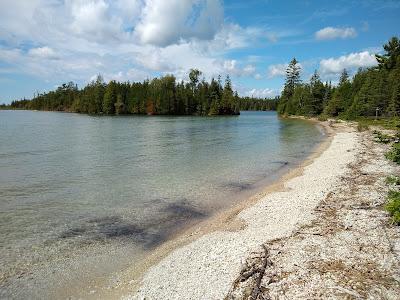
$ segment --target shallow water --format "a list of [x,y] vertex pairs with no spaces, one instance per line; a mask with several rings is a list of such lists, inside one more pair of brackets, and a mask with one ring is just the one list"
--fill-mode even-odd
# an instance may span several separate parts
[[274,112],[242,112],[241,116],[221,117],[99,117],[64,113],[21,111],[0,111],[0,262],[0,297],[29,298],[51,298],[57,296],[58,290],[109,275],[142,258],[145,253],[164,242],[176,231],[186,225],[208,217],[217,211],[229,207],[256,189],[262,182],[301,162],[323,138],[321,131],[313,124],[299,120],[280,120]]

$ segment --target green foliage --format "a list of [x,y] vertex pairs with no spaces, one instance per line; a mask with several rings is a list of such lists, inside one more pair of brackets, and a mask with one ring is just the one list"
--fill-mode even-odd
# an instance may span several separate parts
[[357,127],[357,131],[360,132],[366,131],[369,130],[369,126],[366,124],[359,122],[358,121]]
[[387,144],[391,142],[394,138],[391,136],[383,133],[379,131],[375,130],[373,133],[375,137],[375,141],[379,143]]
[[390,160],[398,164],[400,164],[400,143],[394,143],[392,146],[391,150],[385,154],[385,157]]
[[387,183],[385,184],[392,185],[400,185],[400,177],[391,175],[387,177],[385,181]]
[[115,111],[115,105],[117,98],[116,86],[116,82],[115,81],[111,81],[107,86],[104,96],[102,110],[103,113],[108,114],[113,114]]
[[301,82],[300,78],[300,74],[301,68],[296,58],[293,58],[291,62],[290,62],[286,71],[286,77],[285,88],[286,92],[289,97],[293,95],[295,87]]
[[279,98],[273,99],[261,99],[250,97],[239,98],[239,106],[240,110],[251,111],[263,111],[276,110],[278,101],[279,101]]
[[317,72],[314,73],[309,82],[305,83],[300,83],[300,68],[296,59],[293,59],[287,68],[285,85],[277,109],[278,113],[284,115],[296,115],[313,116],[323,114],[329,116],[355,120],[361,118],[377,117],[379,118],[386,117],[390,118],[400,116],[400,43],[398,38],[394,37],[387,43],[383,47],[386,52],[382,55],[376,55],[379,66],[366,69],[360,69],[350,81],[348,72],[344,69],[339,79],[339,83],[335,88],[328,82],[322,83]]
[[54,110],[80,112],[80,113],[116,115],[123,114],[194,115],[232,115],[239,114],[241,110],[271,110],[276,109],[277,99],[240,98],[233,90],[231,80],[227,77],[223,86],[219,77],[218,80],[212,79],[210,83],[199,79],[202,73],[198,70],[192,69],[189,74],[189,82],[176,82],[175,76],[169,75],[149,81],[131,83],[127,82],[123,83],[112,81],[106,85],[100,75],[81,90],[73,83],[64,84],[54,91],[37,95],[31,100],[13,101],[9,107],[13,109]]
[[400,129],[400,118],[394,117],[396,118],[383,118],[379,119],[362,117],[359,117],[355,119],[358,123],[363,125],[364,126],[379,126],[385,128],[385,129],[398,130]]
[[398,191],[389,191],[388,196],[388,201],[385,206],[385,210],[388,211],[392,218],[392,223],[395,224],[400,225],[400,192]]
[[[393,87],[393,91],[388,110],[389,115],[397,117],[400,116],[400,81],[397,81],[394,88]],[[396,78],[400,78],[400,75],[397,75]]]
[[400,42],[398,38],[396,37],[392,37],[383,47],[386,52],[385,54],[381,55],[375,55],[381,69],[382,68],[391,69],[395,67],[398,61],[398,57],[400,56]]

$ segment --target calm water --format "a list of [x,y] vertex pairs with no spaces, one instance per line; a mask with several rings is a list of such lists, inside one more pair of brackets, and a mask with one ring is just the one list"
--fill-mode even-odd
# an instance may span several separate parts
[[136,261],[183,226],[203,219],[222,209],[234,204],[246,195],[253,193],[260,184],[282,172],[285,168],[298,164],[323,137],[319,129],[307,122],[298,120],[279,120],[274,112],[244,112],[237,117],[98,117],[74,114],[20,111],[0,111],[0,297],[52,297],[63,287],[89,281],[94,277],[104,277]]

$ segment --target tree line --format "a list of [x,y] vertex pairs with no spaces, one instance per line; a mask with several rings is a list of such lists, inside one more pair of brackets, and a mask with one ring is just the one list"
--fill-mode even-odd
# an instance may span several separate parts
[[360,68],[355,75],[351,79],[345,68],[339,79],[338,85],[334,86],[329,82],[323,83],[317,71],[316,70],[308,82],[303,83],[300,78],[301,68],[296,59],[294,58],[287,67],[285,84],[280,99],[277,109],[278,113],[285,115],[295,115],[316,116],[321,115],[337,117],[345,119],[355,119],[359,117],[369,117],[378,115],[385,117],[396,117],[400,116],[400,43],[398,37],[392,37],[383,47],[384,51],[384,55],[375,55],[377,62],[377,67],[365,68]]
[[276,110],[279,99],[279,97],[275,97],[274,99],[270,99],[266,98],[262,99],[254,97],[243,97],[239,99],[239,106],[241,111],[274,111]]
[[189,74],[189,82],[178,82],[173,75],[169,75],[141,82],[122,82],[110,81],[107,85],[100,75],[82,89],[78,89],[77,85],[72,82],[62,85],[53,91],[36,95],[32,100],[24,100],[13,101],[10,105],[10,109],[20,109],[76,112],[80,113],[113,115],[126,114],[169,115],[235,115],[245,108],[251,110],[268,110],[276,108],[276,100],[270,99],[240,98],[233,90],[230,78],[227,76],[223,85],[220,77],[207,82],[204,78],[200,80],[202,73],[198,70],[192,69]]

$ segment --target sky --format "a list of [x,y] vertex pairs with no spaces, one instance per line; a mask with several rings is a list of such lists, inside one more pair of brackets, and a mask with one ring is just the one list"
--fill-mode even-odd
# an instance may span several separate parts
[[344,67],[353,74],[360,67],[369,67],[375,65],[374,53],[382,52],[382,46],[391,36],[400,36],[400,0],[329,1],[217,0],[0,0],[0,103],[9,103],[14,99],[31,98],[36,93],[52,90],[63,83],[72,81],[82,87],[101,74],[106,81],[141,81],[171,73],[179,80],[187,80],[189,69],[194,68],[201,70],[206,81],[213,77],[230,75],[234,87],[242,96],[273,97],[281,93],[287,63],[295,56],[302,69],[302,80],[307,81],[316,69],[324,81],[330,80],[334,85]]

